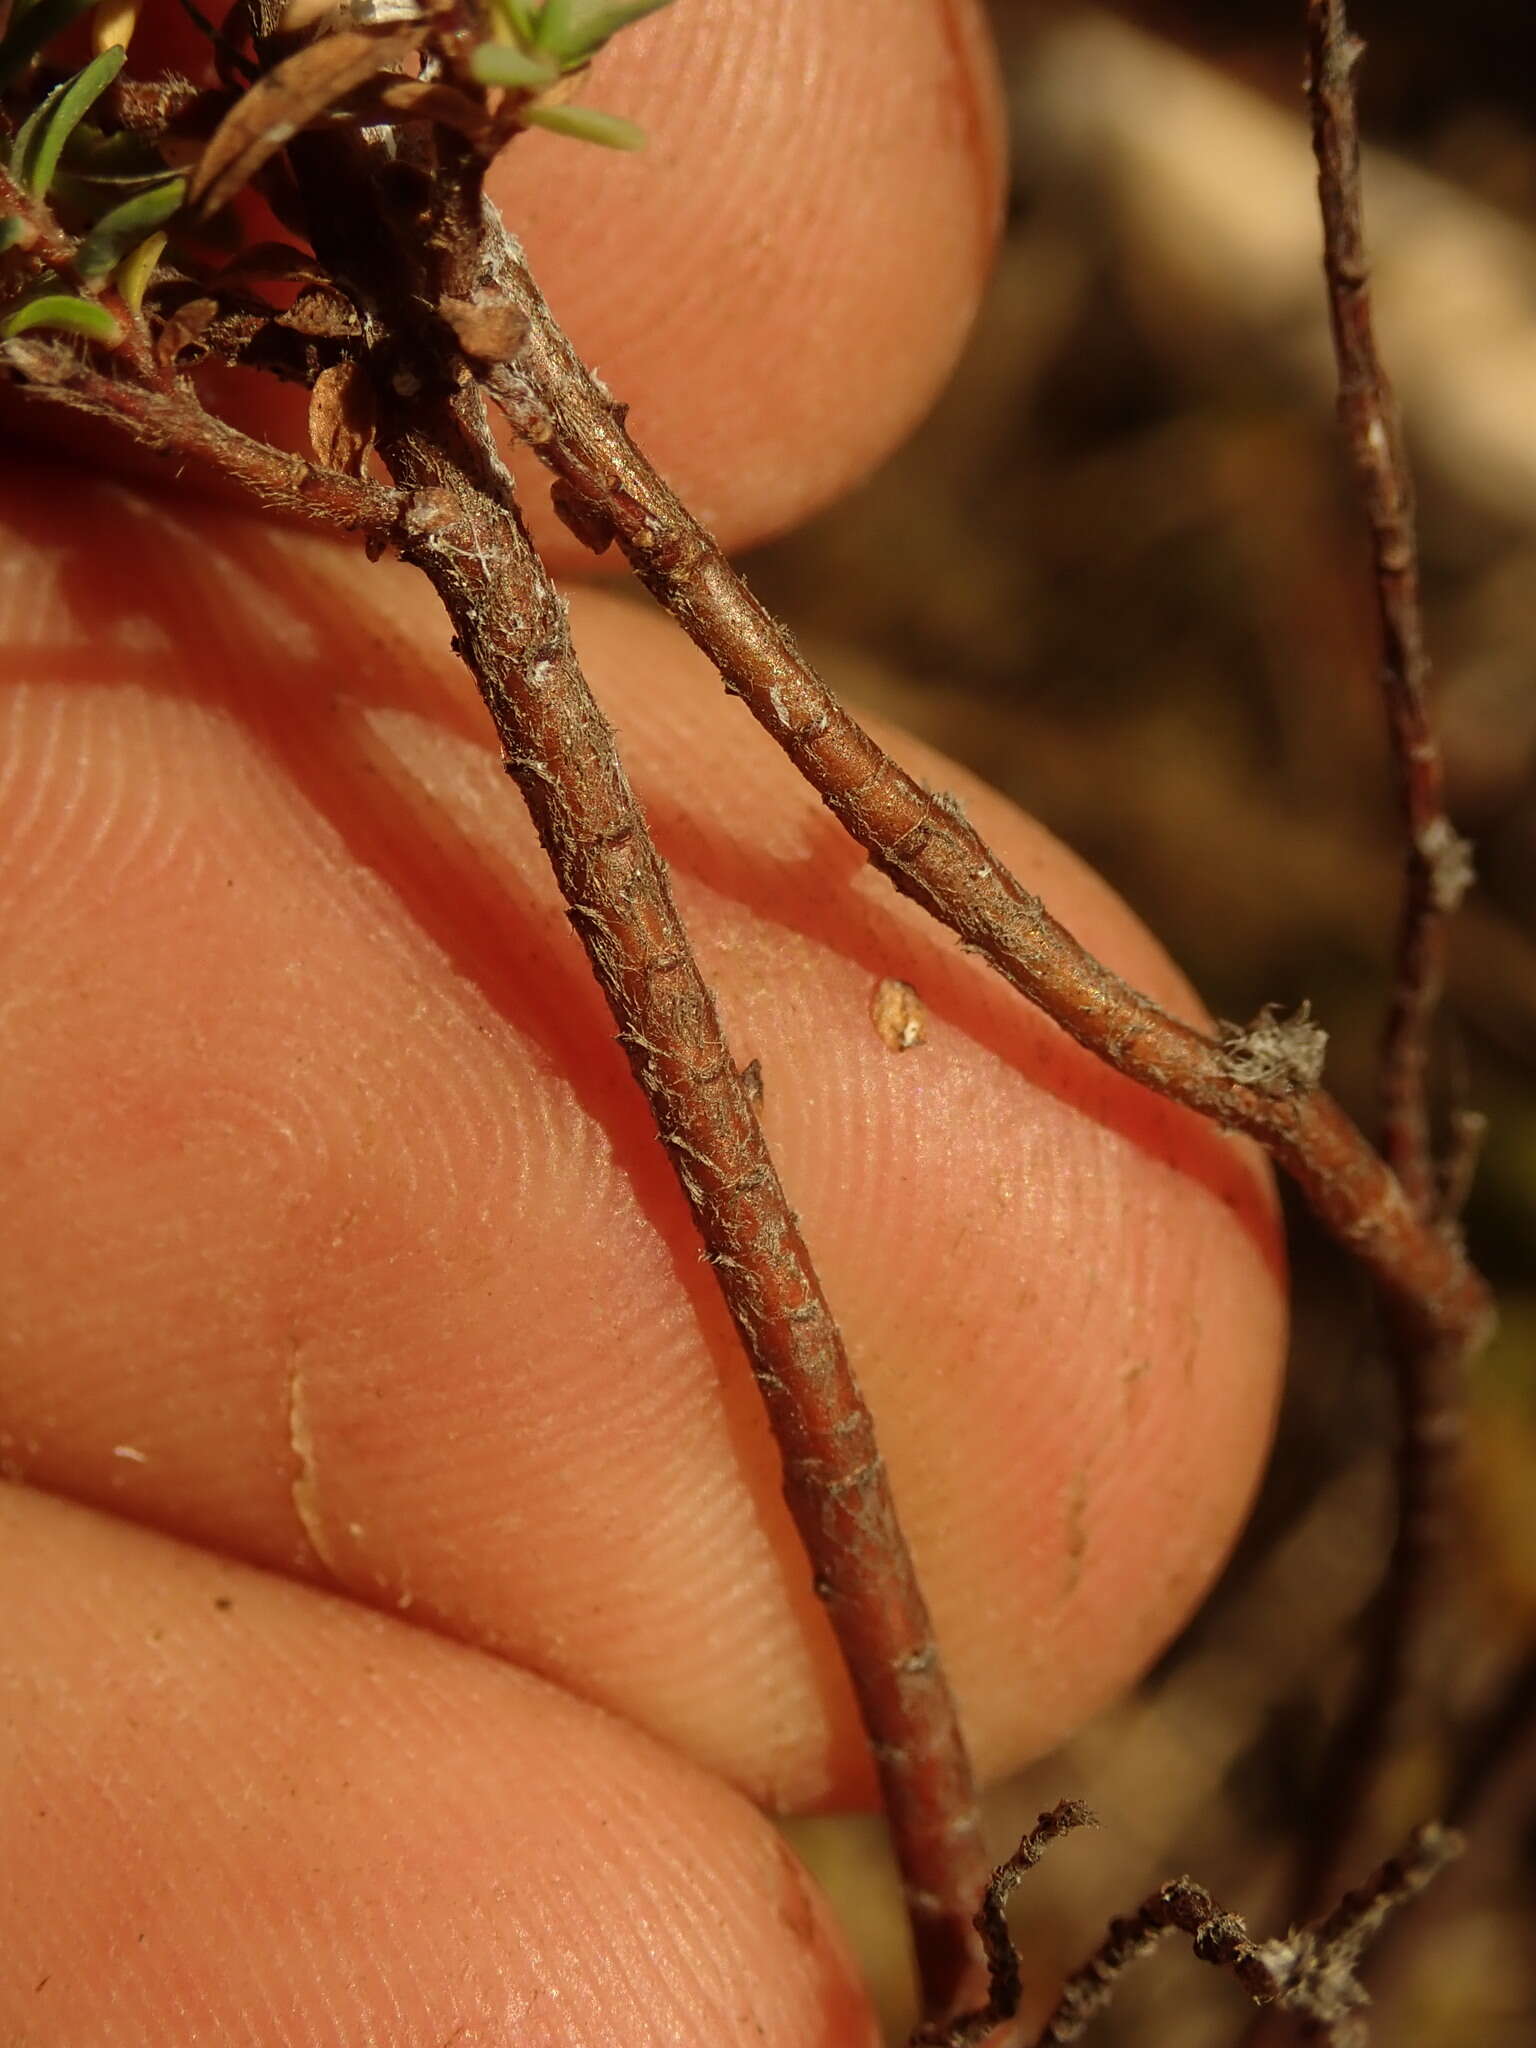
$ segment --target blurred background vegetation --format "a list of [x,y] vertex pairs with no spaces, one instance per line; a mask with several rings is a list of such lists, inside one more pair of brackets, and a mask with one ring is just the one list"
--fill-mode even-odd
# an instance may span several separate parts
[[[1368,1128],[1397,884],[1394,814],[1373,684],[1373,623],[1360,524],[1337,444],[1303,103],[1300,0],[1140,0],[1111,13],[1037,0],[992,0],[1007,69],[1015,157],[1007,232],[989,305],[954,384],[921,434],[860,493],[747,567],[841,687],[976,768],[1095,862],[1161,937],[1222,1017],[1308,997],[1330,1032],[1330,1083]],[[1480,884],[1455,931],[1440,1066],[1444,1103],[1485,1110],[1489,1136],[1467,1218],[1474,1252],[1503,1297],[1503,1334],[1477,1370],[1456,1615],[1448,1617],[1439,1691],[1395,1789],[1402,1828],[1460,1798],[1480,1808],[1472,1853],[1382,1952],[1374,2039],[1402,2048],[1528,2048],[1536,2032],[1536,1168],[1536,103],[1536,11],[1523,0],[1354,0],[1354,26],[1369,42],[1362,94],[1380,340],[1403,401],[1419,486],[1427,606],[1455,823],[1477,841]],[[1188,1869],[1263,1934],[1282,1931],[1287,1847],[1308,1811],[1324,1732],[1344,1690],[1388,1537],[1390,1406],[1361,1285],[1292,1204],[1296,1299],[1293,1369],[1277,1454],[1252,1527],[1215,1598],[1131,1700],[990,1800],[998,1853],[1056,1797],[1084,1796],[1105,1822],[1033,1874],[1015,1907],[1032,1975],[1044,1993],[1152,1884]],[[1141,1966],[1094,2040],[1170,2048],[1237,2041],[1246,2022],[1239,1994],[1183,1952]],[[894,2030],[908,1998],[894,1899],[872,1824],[816,1821],[793,1831],[862,1939]]]

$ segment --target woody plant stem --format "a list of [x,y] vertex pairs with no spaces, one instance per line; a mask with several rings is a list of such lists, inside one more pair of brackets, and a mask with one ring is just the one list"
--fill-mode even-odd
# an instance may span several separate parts
[[[971,1918],[988,1873],[971,1770],[956,1711],[865,1402],[635,796],[570,642],[565,607],[524,528],[509,477],[490,439],[469,340],[503,231],[482,197],[483,158],[463,139],[439,133],[429,178],[416,177],[408,159],[383,164],[365,140],[308,138],[293,150],[300,177],[320,180],[316,250],[353,289],[378,371],[381,455],[410,504],[390,538],[434,586],[497,731],[505,766],[525,800],[748,1357],[780,1451],[785,1495],[857,1696],[900,1866],[926,2011],[943,2015],[975,1991],[981,1964]],[[489,339],[505,346],[491,294]]]
[[1070,1035],[1116,1070],[1223,1126],[1255,1137],[1294,1179],[1325,1228],[1368,1272],[1419,1341],[1463,1353],[1486,1333],[1488,1296],[1454,1232],[1420,1216],[1391,1169],[1332,1097],[1279,1059],[1271,1076],[1254,1080],[1247,1034],[1215,1038],[1172,1016],[1092,957],[1007,868],[956,808],[909,777],[850,715],[629,438],[621,417],[557,327],[525,266],[509,254],[497,280],[528,329],[516,359],[490,373],[489,385],[514,427],[558,478],[576,531],[616,539],[639,579],[714,663],[728,690],[738,696],[897,890],[920,904]]

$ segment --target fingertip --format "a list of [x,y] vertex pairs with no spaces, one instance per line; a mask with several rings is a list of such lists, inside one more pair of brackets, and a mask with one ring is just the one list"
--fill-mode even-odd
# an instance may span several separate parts
[[[1003,141],[1000,94],[981,15],[970,0],[883,0],[878,10],[826,6],[823,0],[678,0],[613,44],[595,69],[585,95],[640,122],[649,142],[637,160],[535,134],[519,140],[492,173],[492,191],[524,242],[556,316],[617,397],[629,403],[634,435],[700,519],[733,549],[789,527],[861,477],[907,434],[940,389],[968,332],[991,261],[1001,208]],[[542,484],[529,490],[541,542],[564,569],[592,567],[548,511]]]
[[[15,498],[0,886],[9,891],[6,1133],[17,1193],[6,1289],[14,1352],[0,1401],[9,1452],[36,1481],[281,1569],[310,1572],[557,1679],[788,1809],[869,1796],[854,1707],[785,1509],[762,1409],[560,903],[424,583],[252,521],[190,512],[97,484],[52,513],[38,495]],[[1042,1750],[1147,1665],[1220,1569],[1251,1497],[1269,1439],[1285,1324],[1274,1194],[1253,1148],[1110,1075],[888,888],[673,627],[603,596],[572,608],[579,646],[647,809],[738,1060],[761,1060],[764,1124],[866,1388],[979,1762],[994,1773]],[[1123,904],[1036,826],[907,741],[894,744],[917,775],[962,792],[984,833],[1093,950],[1174,1009],[1191,994]],[[870,1017],[879,981],[910,981],[928,1018],[924,1044],[893,1052]]]
[[740,2039],[771,2048],[855,2048],[875,2035],[843,1941],[807,1875],[764,1821],[738,1797],[628,1729],[540,1683],[414,1629],[47,1498],[0,1486],[0,1585],[14,1622],[0,1651],[0,1711],[9,1727],[0,1795],[8,1852],[0,1871],[0,2029],[7,2038],[139,2048],[147,2041],[260,2041],[264,2048],[312,2048],[317,2041],[466,2042],[497,2048],[705,2048]]

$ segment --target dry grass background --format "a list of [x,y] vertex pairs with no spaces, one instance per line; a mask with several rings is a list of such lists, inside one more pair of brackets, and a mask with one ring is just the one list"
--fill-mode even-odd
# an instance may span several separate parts
[[[1332,1085],[1367,1122],[1396,883],[1392,810],[1371,683],[1372,640],[1361,541],[1333,430],[1294,0],[1170,0],[1110,14],[994,0],[1016,128],[1009,229],[989,307],[956,382],[920,435],[855,497],[748,569],[847,694],[904,722],[999,784],[1105,871],[1226,1017],[1308,997],[1329,1028]],[[1403,1825],[1436,1809],[1484,1750],[1476,1718],[1532,1651],[1536,1629],[1536,431],[1536,13],[1518,0],[1355,0],[1355,26],[1371,44],[1363,92],[1382,345],[1399,384],[1418,468],[1429,618],[1456,823],[1477,839],[1481,882],[1454,938],[1443,1081],[1491,1120],[1467,1227],[1503,1302],[1503,1334],[1479,1369],[1460,1567],[1460,1636],[1422,1742],[1398,1773]],[[1276,1458],[1253,1524],[1217,1595],[1135,1696],[990,1800],[998,1850],[1057,1796],[1084,1796],[1106,1825],[1058,1851],[1018,1896],[1016,1920],[1043,1988],[1156,1880],[1188,1869],[1265,1933],[1283,1908],[1284,1858],[1386,1546],[1388,1401],[1357,1283],[1296,1213],[1294,1365]],[[1467,1862],[1384,1952],[1374,2039],[1401,2048],[1515,2048],[1536,2038],[1536,1730],[1514,1746]],[[1233,1986],[1174,1953],[1141,1970],[1093,2039],[1177,2048],[1237,2040],[1245,2017]],[[889,1878],[870,1824],[818,1821],[794,1832],[860,1935],[894,2031],[908,1998]]]

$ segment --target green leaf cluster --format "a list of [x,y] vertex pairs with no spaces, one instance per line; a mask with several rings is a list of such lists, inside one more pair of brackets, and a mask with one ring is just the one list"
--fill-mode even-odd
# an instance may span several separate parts
[[[120,337],[120,321],[91,297],[119,270],[118,284],[131,308],[137,310],[166,240],[158,231],[183,203],[185,180],[170,176],[134,136],[104,134],[85,118],[122,69],[126,52],[115,45],[48,91],[21,123],[7,151],[7,169],[25,194],[38,202],[64,200],[70,217],[84,226],[68,280],[49,274],[0,314],[0,340],[46,325],[102,342]],[[71,18],[60,0],[35,0],[0,46],[0,69],[25,62]],[[0,219],[0,253],[27,241],[27,224],[15,216]],[[19,33],[26,52],[20,60],[12,46]]]
[[100,95],[121,71],[127,53],[119,45],[104,52],[78,73],[55,87],[35,108],[18,131],[9,156],[10,172],[30,195],[41,200],[50,194],[66,143]]
[[490,0],[494,39],[479,46],[473,53],[470,70],[480,83],[530,95],[519,115],[524,124],[609,147],[632,149],[643,146],[643,131],[622,117],[542,98],[560,79],[583,68],[622,29],[668,4],[668,0],[529,0]]

